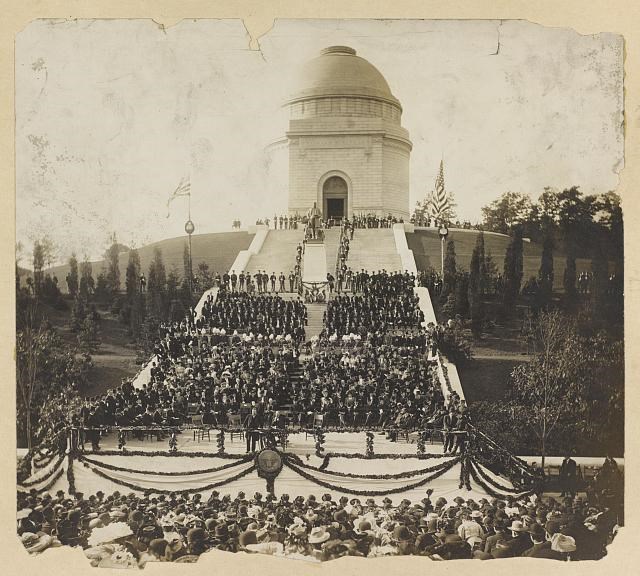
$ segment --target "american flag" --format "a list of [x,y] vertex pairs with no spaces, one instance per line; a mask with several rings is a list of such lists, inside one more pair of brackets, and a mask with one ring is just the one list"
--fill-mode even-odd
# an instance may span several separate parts
[[449,209],[451,208],[450,199],[445,189],[444,176],[443,161],[441,160],[439,171],[435,184],[435,189],[430,198],[429,206],[431,215],[434,219],[439,220],[444,217]]
[[174,191],[169,198],[167,202],[167,217],[168,219],[170,214],[169,209],[170,203],[176,198],[182,196],[190,196],[190,177],[183,177],[177,187]]

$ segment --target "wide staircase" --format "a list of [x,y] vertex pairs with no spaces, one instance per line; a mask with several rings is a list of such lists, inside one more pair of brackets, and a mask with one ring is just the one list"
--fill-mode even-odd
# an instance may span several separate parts
[[304,235],[304,229],[299,229],[295,230],[270,230],[259,253],[252,256],[247,265],[245,271],[255,274],[259,270],[263,270],[270,275],[273,271],[278,277],[281,271],[287,276],[290,272],[294,270],[297,252],[296,249],[297,245],[303,241]]
[[393,230],[389,228],[380,228],[376,229],[356,229],[353,237],[350,241],[350,247],[347,265],[355,272],[363,269],[372,272],[384,270],[391,272],[403,270],[402,263],[396,247]]

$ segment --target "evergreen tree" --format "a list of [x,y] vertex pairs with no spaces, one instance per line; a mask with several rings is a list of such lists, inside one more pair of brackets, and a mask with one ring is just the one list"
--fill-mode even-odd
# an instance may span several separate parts
[[543,249],[541,257],[541,262],[538,274],[538,285],[536,303],[536,308],[541,309],[547,309],[551,303],[553,290],[554,273],[553,250],[554,244],[551,232],[547,229],[545,232],[543,243]]
[[78,265],[78,261],[74,252],[69,260],[69,266],[70,270],[66,277],[66,281],[70,295],[75,298],[78,292],[79,284]]
[[137,249],[130,249],[125,278],[125,285],[127,297],[130,304],[139,292],[139,287],[141,267],[139,255]]
[[92,265],[86,257],[85,258],[80,267],[80,280],[79,293],[83,298],[88,299],[93,293],[95,288],[95,284],[94,279],[92,273]]
[[486,275],[486,285],[487,293],[495,294],[496,288],[496,282],[498,275],[498,268],[494,260],[492,255],[491,250],[487,250],[485,257],[484,266],[485,271]]
[[163,319],[167,317],[168,310],[167,291],[167,283],[166,272],[161,251],[157,245],[154,249],[154,256],[149,268],[147,283],[147,297],[149,313],[159,319]]
[[455,309],[456,315],[459,315],[462,319],[469,317],[469,301],[468,297],[469,289],[469,273],[465,272],[459,272],[457,275],[455,291]]
[[481,290],[482,280],[482,271],[485,262],[484,251],[484,242],[479,241],[481,234],[479,234],[477,242],[472,254],[468,285],[468,298],[471,320],[471,327],[473,334],[477,336],[481,333],[485,315],[483,295],[485,293]]
[[489,283],[487,265],[487,258],[485,252],[484,232],[480,231],[476,239],[476,245],[474,250],[478,250],[478,275],[477,279],[478,283],[478,293],[481,295],[487,295],[489,288]]
[[110,288],[110,284],[107,276],[104,271],[101,271],[97,278],[95,288],[95,296],[97,300],[103,303],[108,302],[111,298],[112,294]]
[[107,249],[106,257],[108,268],[106,277],[109,293],[110,291],[112,297],[118,294],[120,290],[121,278],[120,280],[119,257],[119,246],[117,243],[116,235],[113,233],[111,246]]
[[453,240],[449,240],[447,243],[444,265],[443,276],[443,286],[441,294],[442,301],[445,301],[449,295],[455,293],[457,274],[456,253],[455,248],[455,244]]
[[509,310],[516,302],[521,286],[523,274],[523,246],[522,229],[518,226],[514,228],[505,256],[504,265],[504,286],[503,301],[505,305],[505,310]]

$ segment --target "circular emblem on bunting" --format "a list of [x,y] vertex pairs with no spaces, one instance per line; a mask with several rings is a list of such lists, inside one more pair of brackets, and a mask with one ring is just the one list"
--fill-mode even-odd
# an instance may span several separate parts
[[264,449],[257,455],[257,463],[259,471],[265,475],[269,475],[270,476],[278,474],[282,468],[283,464],[281,456],[277,451],[270,449]]

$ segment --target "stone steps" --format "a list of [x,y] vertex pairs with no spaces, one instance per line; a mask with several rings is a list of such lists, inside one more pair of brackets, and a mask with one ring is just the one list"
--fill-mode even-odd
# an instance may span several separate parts
[[307,326],[305,327],[306,339],[309,340],[315,336],[319,336],[324,327],[323,320],[326,307],[326,303],[306,303],[308,317],[307,318]]
[[399,271],[403,270],[401,259],[397,251],[393,230],[389,228],[379,229],[356,229],[353,238],[350,242],[350,249],[347,264],[354,272],[363,269],[371,273],[382,270],[389,272]]
[[297,230],[270,230],[259,253],[252,256],[247,265],[245,271],[249,272],[253,275],[259,270],[263,270],[270,275],[273,271],[278,277],[281,271],[288,277],[290,271],[294,270],[297,252],[296,250],[298,243],[302,243],[304,232],[301,228]]

